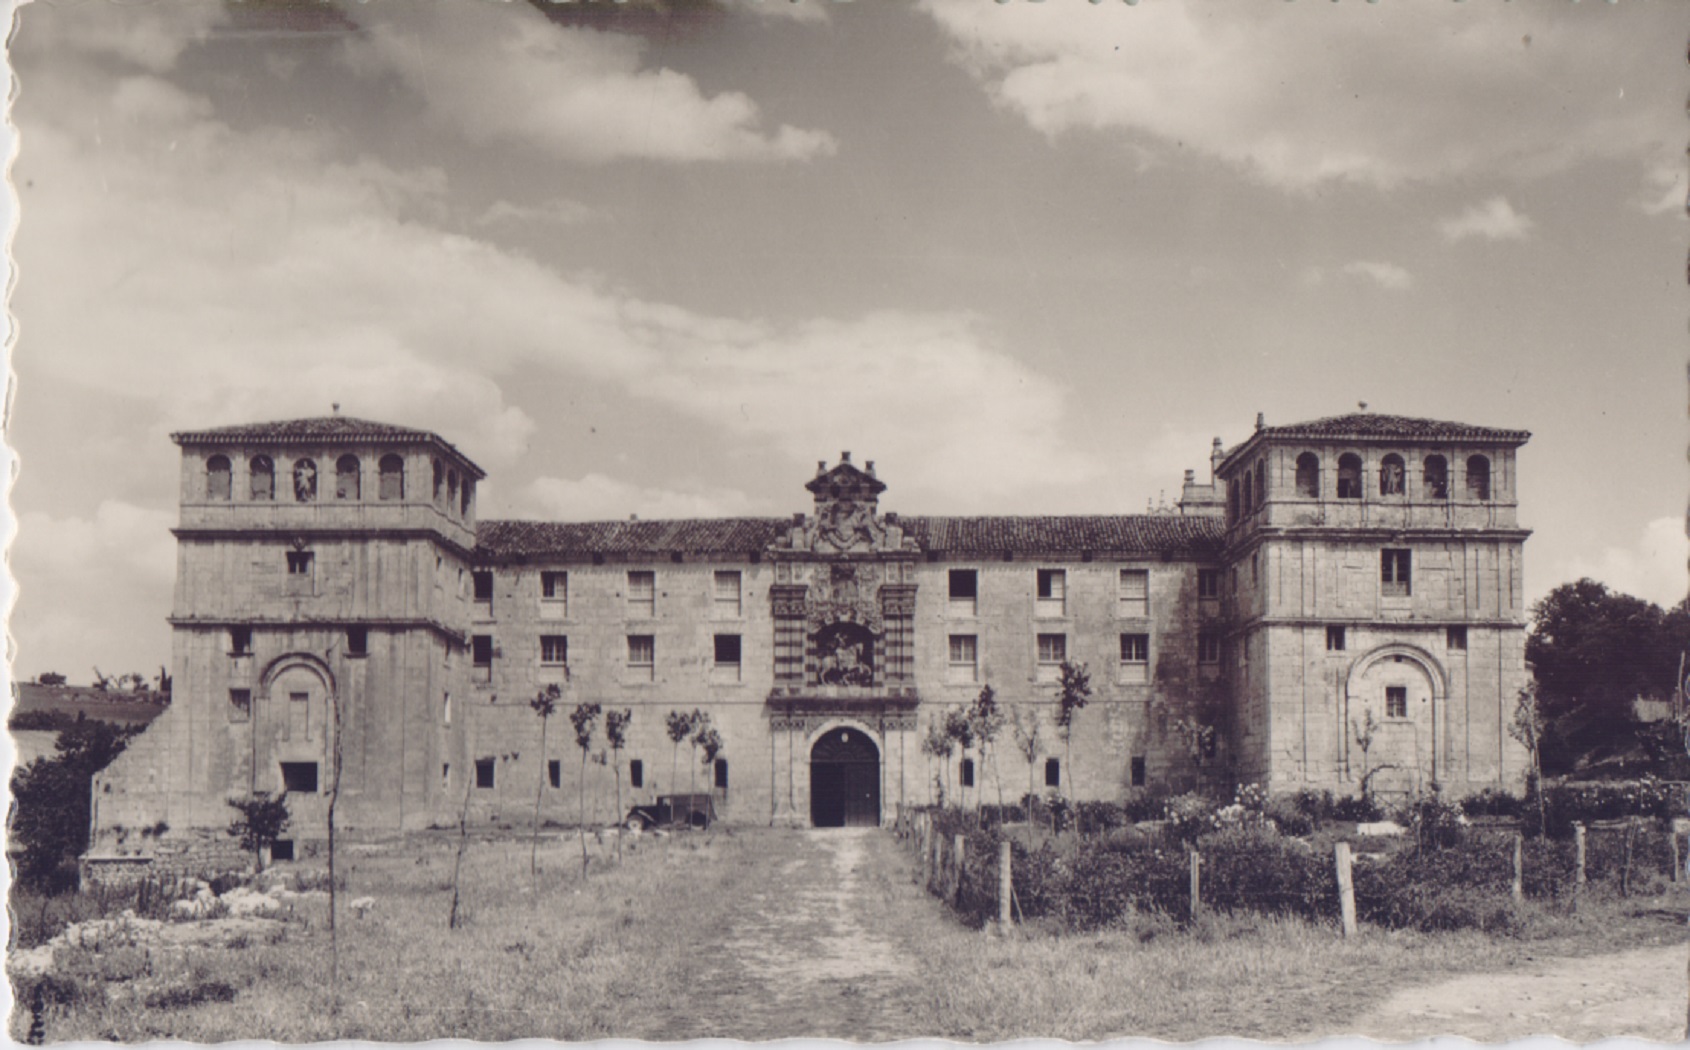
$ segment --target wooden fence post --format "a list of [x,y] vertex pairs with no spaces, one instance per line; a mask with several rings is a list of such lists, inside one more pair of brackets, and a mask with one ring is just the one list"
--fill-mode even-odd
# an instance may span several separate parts
[[1637,818],[1633,817],[1627,824],[1623,847],[1623,857],[1620,884],[1621,897],[1629,896],[1632,866],[1634,855],[1635,842],[1639,828]]
[[1201,906],[1201,854],[1194,849],[1190,855],[1190,871],[1189,882],[1190,904],[1190,917],[1193,922],[1198,918]]
[[943,854],[944,844],[942,836],[936,830],[931,834],[932,846],[932,868],[929,889],[935,892],[942,892],[943,876]]
[[1000,841],[999,855],[998,906],[1000,933],[1007,933],[1012,922],[1012,915],[1011,911],[1013,894],[1012,857],[1011,842],[1007,839]]
[[1356,913],[1352,872],[1352,860],[1350,844],[1341,840],[1335,844],[1335,861],[1337,884],[1339,893],[1341,918],[1343,936],[1347,938],[1355,936],[1357,929]]
[[1677,831],[1669,827],[1669,837],[1671,862],[1670,881],[1675,884],[1681,881],[1680,868],[1681,861]]
[[1574,896],[1575,908],[1583,892],[1586,881],[1586,829],[1584,824],[1580,823],[1573,824],[1575,844],[1575,869]]
[[955,881],[952,898],[955,903],[961,903],[964,885],[966,866],[966,840],[964,835],[959,833],[954,836],[954,859]]
[[1515,832],[1512,837],[1512,853],[1513,875],[1511,887],[1512,898],[1516,904],[1523,902],[1523,837],[1520,832]]

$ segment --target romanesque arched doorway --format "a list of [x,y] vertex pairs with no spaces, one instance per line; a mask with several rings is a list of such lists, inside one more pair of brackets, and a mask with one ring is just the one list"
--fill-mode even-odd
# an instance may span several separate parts
[[816,827],[878,826],[880,822],[880,751],[868,734],[857,728],[840,727],[827,732],[815,742],[811,754],[810,800],[812,825]]

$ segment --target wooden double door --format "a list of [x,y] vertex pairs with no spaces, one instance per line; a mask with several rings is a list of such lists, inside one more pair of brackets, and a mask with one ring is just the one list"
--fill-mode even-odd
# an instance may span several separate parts
[[813,747],[811,757],[810,800],[812,825],[816,827],[874,827],[880,824],[881,755],[874,742],[861,730],[841,726],[823,735]]

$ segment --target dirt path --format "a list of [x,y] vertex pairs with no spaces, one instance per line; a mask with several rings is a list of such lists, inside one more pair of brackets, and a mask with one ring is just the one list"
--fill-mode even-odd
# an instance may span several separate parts
[[[924,1031],[913,986],[916,974],[908,940],[919,931],[889,928],[888,914],[907,913],[905,908],[888,908],[890,895],[922,896],[910,882],[893,836],[876,828],[793,831],[783,860],[754,875],[742,894],[726,904],[720,942],[696,948],[707,957],[699,972],[700,993],[674,1030],[652,1038],[675,1039],[725,1037],[748,1041],[796,1037],[884,1040],[906,1038]],[[932,922],[943,922],[933,906]]]
[[1543,960],[1509,972],[1466,976],[1401,990],[1341,1031],[1391,1041],[1453,1035],[1486,1043],[1548,1034],[1583,1043],[1613,1036],[1679,1042],[1685,1033],[1688,946],[1679,945],[1582,958]]

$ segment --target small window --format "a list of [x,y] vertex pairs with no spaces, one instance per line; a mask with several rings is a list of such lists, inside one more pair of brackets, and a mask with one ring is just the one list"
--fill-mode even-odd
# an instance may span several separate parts
[[1267,498],[1267,477],[1265,465],[1265,460],[1258,460],[1255,470],[1256,486],[1256,507],[1265,505]]
[[452,720],[452,699],[450,691],[445,691],[443,697],[441,711],[442,724],[450,727]]
[[741,636],[737,634],[715,634],[714,639],[714,661],[717,666],[727,666],[738,667],[741,662]]
[[270,501],[274,499],[274,468],[272,460],[267,456],[259,455],[251,458],[249,464],[250,498],[255,501]]
[[544,666],[562,667],[568,664],[568,638],[564,635],[541,635],[540,640],[540,663]]
[[291,691],[289,694],[289,702],[295,704],[308,704],[310,699],[310,695],[309,691]]
[[335,499],[345,501],[355,501],[360,499],[361,495],[360,461],[356,456],[348,454],[340,457],[336,464],[336,478]]
[[252,651],[252,631],[250,627],[231,627],[229,631],[230,648],[232,655],[250,655]]
[[1338,476],[1337,499],[1362,499],[1362,463],[1360,457],[1353,453],[1344,453],[1338,461]]
[[443,465],[439,459],[432,459],[432,498],[436,505],[441,504],[444,492],[444,470]]
[[1455,651],[1463,651],[1467,649],[1467,628],[1463,626],[1451,626],[1446,628],[1446,648]]
[[1442,455],[1431,455],[1426,458],[1423,465],[1423,498],[1430,500],[1443,500],[1448,498],[1448,464]]
[[714,786],[717,791],[725,794],[729,786],[729,767],[727,759],[717,758],[714,763]]
[[1381,551],[1381,593],[1386,596],[1405,597],[1411,595],[1411,553],[1409,549],[1386,548]]
[[1318,498],[1320,494],[1320,459],[1314,452],[1305,452],[1297,456],[1295,482],[1297,495],[1306,498]]
[[630,786],[634,788],[643,788],[644,784],[643,767],[643,760],[639,759],[631,759],[629,766],[629,776]]
[[738,618],[741,614],[741,573],[737,571],[715,571],[714,576],[714,611],[719,617]]
[[459,478],[455,469],[448,469],[447,478],[446,509],[449,513],[454,510],[458,501],[459,491]]
[[1130,786],[1137,787],[1144,787],[1147,781],[1146,770],[1146,759],[1142,756],[1133,756],[1130,760]]
[[1380,470],[1379,485],[1380,496],[1399,497],[1406,493],[1406,470],[1403,458],[1394,452],[1383,457]]
[[963,788],[970,788],[975,786],[975,766],[973,758],[961,758],[960,769],[960,783]]
[[490,790],[495,788],[495,776],[496,762],[493,757],[475,759],[475,783],[477,789]]
[[1342,625],[1329,625],[1326,629],[1326,649],[1330,652],[1338,652],[1345,651],[1347,646],[1346,627]]
[[978,610],[978,571],[973,569],[951,569],[948,573],[948,607],[952,615],[975,616]]
[[1119,575],[1119,615],[1128,618],[1142,618],[1149,616],[1148,593],[1148,571],[1140,569],[1121,569]]
[[314,762],[280,762],[283,789],[290,793],[316,794],[319,789],[319,776],[318,763]]
[[547,776],[550,787],[555,789],[561,787],[561,761],[556,759],[552,759],[547,761]]
[[311,459],[303,458],[295,462],[293,472],[293,480],[294,496],[297,502],[304,503],[315,502],[317,498],[318,484],[316,463]]
[[1218,599],[1220,590],[1220,574],[1218,569],[1199,569],[1197,578],[1198,586],[1198,594],[1200,599]]
[[563,571],[546,571],[541,573],[541,618],[554,619],[567,619],[568,573]]
[[472,571],[472,591],[474,603],[480,607],[477,611],[483,615],[491,616],[494,591],[494,575],[491,571],[481,570]]
[[449,762],[442,763],[441,770],[441,786],[443,791],[449,791],[451,787],[451,766]]
[[1120,639],[1121,676],[1122,682],[1144,682],[1148,680],[1149,638],[1148,634],[1121,634]]
[[243,722],[250,720],[251,704],[251,690],[247,688],[231,688],[229,691],[230,721]]
[[1060,759],[1052,757],[1045,760],[1044,781],[1046,787],[1061,788],[1061,766]]
[[271,861],[276,862],[292,862],[295,858],[295,845],[293,839],[278,839],[272,842],[270,849]]
[[366,627],[352,627],[347,630],[346,636],[347,652],[349,656],[365,656],[368,652],[368,632]]
[[299,577],[311,575],[314,561],[314,554],[310,551],[286,551],[287,572],[289,576]]
[[1057,569],[1041,569],[1036,572],[1037,594],[1037,614],[1043,616],[1061,616],[1065,614],[1066,578],[1065,570]]
[[471,637],[473,677],[477,682],[491,682],[493,678],[494,648],[492,635],[480,634]]
[[975,634],[951,634],[948,639],[950,680],[958,682],[972,682],[978,679],[978,640]]
[[207,477],[206,484],[206,498],[212,500],[227,501],[231,499],[232,489],[230,460],[226,456],[219,454],[208,458],[206,466]]
[[627,589],[628,615],[632,618],[649,618],[655,616],[655,571],[631,571],[627,573]]
[[459,509],[461,517],[468,518],[473,504],[474,494],[474,480],[470,478],[465,478],[462,487],[459,503]]
[[1242,492],[1241,509],[1243,514],[1249,514],[1256,506],[1254,491],[1254,481],[1252,472],[1246,469],[1242,479]]
[[1039,665],[1056,666],[1066,660],[1066,634],[1038,634],[1037,639]]
[[653,635],[627,635],[628,669],[633,678],[649,681],[655,678],[655,641]]
[[1199,633],[1199,663],[1209,665],[1219,664],[1221,658],[1222,641],[1219,632],[1211,629],[1205,629]]
[[1487,502],[1491,497],[1490,463],[1488,459],[1481,455],[1474,455],[1467,460],[1467,491],[1470,498]]
[[1407,688],[1402,686],[1387,686],[1386,691],[1386,717],[1396,719],[1406,718],[1408,714],[1407,705]]
[[379,475],[378,498],[383,501],[398,501],[405,499],[404,472],[404,461],[398,454],[388,454],[381,458],[378,465]]

